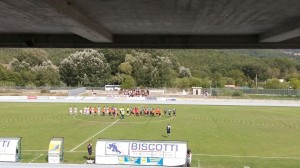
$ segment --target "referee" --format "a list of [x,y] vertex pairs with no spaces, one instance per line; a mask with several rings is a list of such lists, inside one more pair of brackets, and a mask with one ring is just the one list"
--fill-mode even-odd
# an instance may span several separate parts
[[166,129],[167,131],[167,136],[170,136],[171,131],[171,127],[170,124],[168,124]]

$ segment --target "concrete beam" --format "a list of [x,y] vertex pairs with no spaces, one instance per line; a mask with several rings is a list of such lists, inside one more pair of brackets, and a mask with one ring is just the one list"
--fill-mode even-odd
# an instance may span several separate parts
[[111,33],[108,30],[101,26],[96,24],[90,19],[86,16],[79,12],[79,11],[72,7],[72,3],[64,0],[44,0],[50,7],[54,9],[58,12],[61,13],[66,16],[78,23],[69,27],[70,31],[76,34],[93,42],[97,43],[102,42],[109,43],[113,42],[113,37]]
[[90,48],[148,48],[171,49],[293,49],[300,49],[300,37],[280,43],[259,43],[257,35],[247,35],[233,36],[229,35],[223,36],[211,36],[207,35],[199,36],[185,35],[181,36],[137,35],[114,35],[114,43],[95,43],[88,40],[75,34],[4,34],[0,34],[0,47],[27,48]]
[[263,43],[275,43],[280,42],[294,38],[300,36],[300,24],[299,17],[298,19],[287,22],[282,25],[275,28],[270,31],[263,33],[260,36],[260,42]]

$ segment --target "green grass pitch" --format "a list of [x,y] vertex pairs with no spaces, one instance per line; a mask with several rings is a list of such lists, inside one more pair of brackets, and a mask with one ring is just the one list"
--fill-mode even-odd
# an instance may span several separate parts
[[[97,138],[116,139],[164,140],[179,140],[188,141],[189,148],[192,150],[193,156],[192,166],[200,166],[206,168],[231,168],[248,166],[252,168],[265,168],[267,167],[278,168],[286,167],[291,168],[300,168],[300,107],[268,107],[224,106],[177,105],[145,105],[146,106],[177,109],[177,118],[160,117],[126,117],[123,121],[116,118],[97,116],[77,116],[74,118],[68,115],[68,110],[70,106],[77,106],[80,110],[85,106],[98,106],[98,104],[44,103],[0,103],[0,137],[22,137],[22,162],[47,162],[46,160],[49,141],[53,136],[58,137],[64,137],[65,141],[65,163],[84,163],[87,155],[86,144],[84,141],[95,135],[91,140],[95,148]],[[134,106],[140,107],[144,105],[99,104],[102,108],[104,105],[121,107]],[[171,137],[166,137],[166,124],[171,124],[172,128]],[[99,133],[99,132],[110,125],[112,126]],[[118,121],[115,124],[111,125],[114,121]]]

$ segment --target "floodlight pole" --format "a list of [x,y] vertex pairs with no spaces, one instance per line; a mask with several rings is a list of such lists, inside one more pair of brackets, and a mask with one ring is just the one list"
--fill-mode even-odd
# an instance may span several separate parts
[[257,87],[257,73],[255,79],[256,85],[256,89]]

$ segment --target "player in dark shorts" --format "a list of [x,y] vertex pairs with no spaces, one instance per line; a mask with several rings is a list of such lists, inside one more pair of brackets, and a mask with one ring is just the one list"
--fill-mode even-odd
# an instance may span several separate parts
[[144,112],[143,108],[140,108],[140,116],[142,116]]
[[167,113],[169,113],[166,115],[171,116],[171,111],[173,110],[170,109],[169,108]]
[[164,108],[164,116],[168,115],[167,114],[167,110],[168,109]]
[[174,107],[173,112],[173,117],[176,117],[176,109]]

